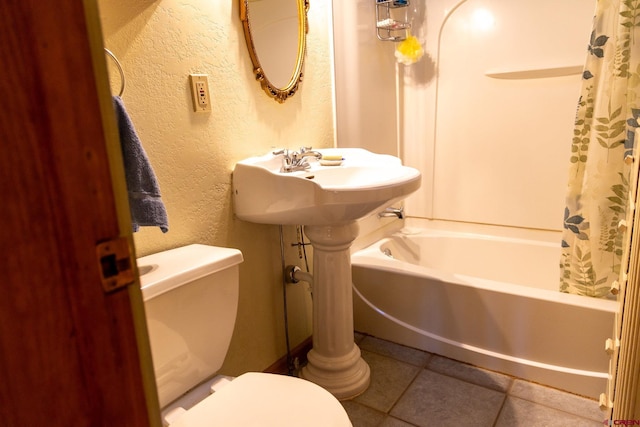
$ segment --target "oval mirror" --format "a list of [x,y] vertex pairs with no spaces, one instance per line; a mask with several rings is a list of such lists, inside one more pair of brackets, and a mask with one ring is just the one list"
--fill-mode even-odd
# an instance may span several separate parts
[[302,71],[306,46],[308,0],[240,0],[240,17],[243,25],[246,42],[253,65],[256,77],[265,92],[277,101],[281,103],[295,94],[302,79]]

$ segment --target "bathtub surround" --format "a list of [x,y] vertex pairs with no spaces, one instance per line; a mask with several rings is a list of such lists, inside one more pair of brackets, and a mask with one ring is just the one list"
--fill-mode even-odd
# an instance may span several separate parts
[[[296,95],[281,105],[266,96],[256,81],[244,38],[237,1],[160,0],[139,2],[98,0],[105,46],[115,53],[123,66],[127,84],[123,98],[161,185],[163,199],[171,224],[171,232],[164,234],[157,228],[144,227],[134,235],[137,257],[192,243],[239,248],[245,254],[245,261],[240,269],[240,298],[236,328],[223,373],[235,375],[251,370],[261,371],[285,354],[279,239],[277,227],[252,224],[234,219],[231,202],[231,169],[241,159],[268,152],[274,147],[297,149],[302,145],[320,148],[332,146],[334,140],[331,35],[331,2],[317,1],[312,3],[308,13],[309,27],[304,79]],[[311,335],[311,299],[305,286],[293,286],[287,291],[291,346],[295,346]],[[196,73],[208,74],[212,113],[197,114],[193,112],[188,75]],[[119,74],[113,62],[109,60],[112,92],[117,93],[121,84]],[[284,227],[284,242],[296,242],[295,227]],[[289,263],[297,263],[297,250],[287,245],[286,256]]]
[[592,0],[573,0],[558,2],[551,0],[514,2],[506,0],[476,1],[455,1],[444,20],[434,28],[439,32],[426,39],[436,63],[435,81],[427,85],[409,75],[404,80],[406,123],[417,122],[414,110],[408,108],[416,99],[408,92],[416,86],[432,104],[426,107],[430,117],[424,125],[427,144],[423,149],[418,143],[419,134],[410,134],[404,144],[405,159],[412,162],[419,161],[431,168],[433,193],[424,196],[413,209],[409,203],[407,210],[421,217],[528,229],[561,230],[564,189],[567,178],[567,163],[575,112],[576,95],[580,84],[580,72],[570,75],[559,73],[549,78],[550,71],[584,63],[584,38],[589,31],[593,9]]
[[352,146],[400,156],[406,165],[420,169],[425,178],[422,189],[406,201],[407,214],[414,217],[556,231],[560,240],[569,154],[581,77],[580,72],[549,77],[545,71],[584,65],[584,46],[591,27],[594,5],[592,0],[543,1],[473,0],[435,0],[411,5],[411,33],[424,43],[425,54],[420,61],[410,66],[397,64],[393,55],[394,43],[378,41],[374,33],[360,30],[376,18],[373,2],[363,0],[356,2],[344,2],[334,7],[334,39],[351,41],[335,46],[337,130],[338,146]]
[[629,198],[636,186],[637,176],[631,175],[633,161],[627,161],[624,156],[634,156],[637,131],[640,126],[640,87],[637,83],[640,78],[640,53],[636,41],[640,35],[636,22],[640,16],[639,9],[630,9],[626,1],[603,2],[599,1],[589,42],[572,144],[563,233],[560,285],[560,291],[586,296],[616,298],[610,291],[613,282],[619,278],[623,255],[628,256],[629,239],[620,221],[631,223],[632,212],[628,212]]

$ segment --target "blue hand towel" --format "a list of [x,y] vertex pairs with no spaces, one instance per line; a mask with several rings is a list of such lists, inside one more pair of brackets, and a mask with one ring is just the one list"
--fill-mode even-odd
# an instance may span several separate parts
[[144,149],[121,99],[119,96],[114,96],[113,100],[118,126],[121,144],[132,221],[133,231],[138,231],[140,226],[158,226],[165,234],[168,230],[168,223],[166,210],[160,196],[160,191],[156,177]]

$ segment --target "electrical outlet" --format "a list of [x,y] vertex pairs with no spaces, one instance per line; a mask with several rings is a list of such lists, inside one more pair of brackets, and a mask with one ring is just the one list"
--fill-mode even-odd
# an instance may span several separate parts
[[193,108],[194,112],[211,112],[211,102],[208,84],[208,74],[190,74],[191,92],[192,92]]

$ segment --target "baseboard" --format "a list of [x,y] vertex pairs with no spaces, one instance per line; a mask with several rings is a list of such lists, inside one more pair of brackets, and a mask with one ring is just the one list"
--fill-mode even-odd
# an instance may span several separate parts
[[[300,366],[306,363],[306,358],[307,354],[312,347],[312,337],[310,336],[301,342],[301,343],[291,350],[291,359],[294,360],[297,358]],[[286,374],[290,372],[289,371],[287,355],[286,354],[263,371],[267,373]]]

